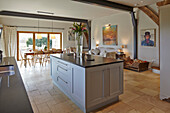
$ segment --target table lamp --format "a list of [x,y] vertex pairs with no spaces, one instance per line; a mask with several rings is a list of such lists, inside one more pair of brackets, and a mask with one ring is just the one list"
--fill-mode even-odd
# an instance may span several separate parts
[[96,45],[97,49],[99,46],[99,44],[97,42]]

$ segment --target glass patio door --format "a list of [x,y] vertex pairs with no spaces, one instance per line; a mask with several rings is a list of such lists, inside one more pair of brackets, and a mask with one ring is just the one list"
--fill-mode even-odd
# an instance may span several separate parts
[[20,60],[21,58],[21,54],[23,57],[24,53],[25,52],[34,50],[33,49],[33,33],[19,33],[18,41],[19,45],[18,43],[18,48],[17,59]]

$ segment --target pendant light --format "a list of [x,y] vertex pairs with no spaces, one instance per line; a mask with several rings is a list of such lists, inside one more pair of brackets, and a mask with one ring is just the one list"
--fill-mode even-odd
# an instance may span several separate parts
[[[56,39],[55,34],[54,34],[50,34],[50,38],[52,39]],[[52,21],[52,33],[53,33],[53,19]],[[52,15],[53,15],[53,14],[52,13]]]
[[42,36],[39,32],[39,18],[38,21],[38,28],[37,39],[42,39]]

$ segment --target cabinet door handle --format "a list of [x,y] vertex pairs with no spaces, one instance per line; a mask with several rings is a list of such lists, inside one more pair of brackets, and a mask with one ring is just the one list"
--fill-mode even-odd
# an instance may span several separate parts
[[68,71],[69,70],[62,68],[64,67],[57,66],[60,68],[64,70],[64,71]]
[[69,83],[67,82],[60,77],[58,75],[57,80],[58,82],[58,77],[60,79],[67,84]]
[[68,65],[60,61],[57,62],[60,63],[66,66]]

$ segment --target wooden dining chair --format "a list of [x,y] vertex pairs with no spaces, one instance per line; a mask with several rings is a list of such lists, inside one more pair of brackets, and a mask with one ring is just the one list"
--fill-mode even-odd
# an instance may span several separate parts
[[52,49],[53,53],[63,53],[62,49]]
[[44,61],[46,67],[46,63],[50,63],[50,54],[53,54],[53,52],[49,50],[50,51],[46,51],[44,57]]
[[26,67],[27,64],[27,60],[31,68],[30,58],[29,60],[29,58],[25,58],[22,56],[22,52],[20,51],[21,62],[20,67],[22,67],[23,62]]
[[34,51],[34,66],[35,68],[36,63],[40,63],[40,66],[43,66],[43,51]]

